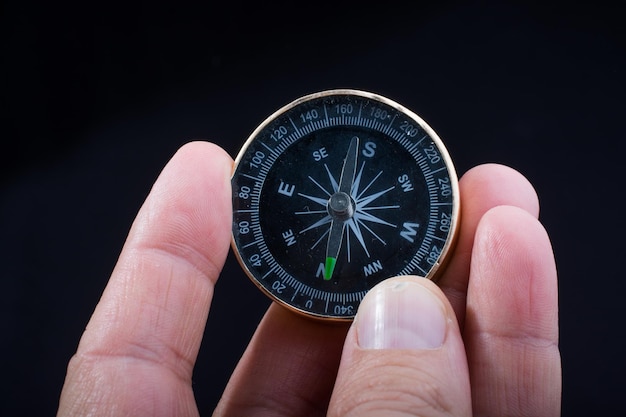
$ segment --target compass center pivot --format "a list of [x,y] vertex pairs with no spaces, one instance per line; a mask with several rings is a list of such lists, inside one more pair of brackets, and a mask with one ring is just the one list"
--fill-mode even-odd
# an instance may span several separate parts
[[351,197],[347,193],[343,192],[337,192],[330,197],[328,204],[328,211],[332,218],[343,221],[347,220],[353,216],[354,212],[354,203]]

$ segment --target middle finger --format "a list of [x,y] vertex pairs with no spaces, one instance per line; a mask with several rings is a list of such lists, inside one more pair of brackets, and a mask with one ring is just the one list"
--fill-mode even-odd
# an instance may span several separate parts
[[470,262],[476,228],[483,215],[493,207],[504,205],[516,206],[525,210],[537,218],[540,210],[537,195],[531,183],[519,172],[507,166],[496,164],[484,164],[473,168],[466,172],[459,181],[461,204],[461,220],[458,239],[449,264],[437,282],[449,300],[456,314],[461,330],[464,324],[466,299],[469,277]]

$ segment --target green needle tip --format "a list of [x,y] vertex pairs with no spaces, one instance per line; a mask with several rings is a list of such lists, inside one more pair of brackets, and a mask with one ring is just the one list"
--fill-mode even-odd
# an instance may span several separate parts
[[326,259],[325,266],[324,280],[330,280],[332,277],[333,273],[336,263],[336,258],[331,257],[327,257]]

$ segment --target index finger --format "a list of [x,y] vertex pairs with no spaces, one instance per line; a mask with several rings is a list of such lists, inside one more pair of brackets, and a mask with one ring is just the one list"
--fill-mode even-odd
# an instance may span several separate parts
[[111,277],[82,337],[77,352],[70,362],[60,402],[59,415],[100,415],[115,409],[119,415],[187,415],[196,408],[191,386],[191,375],[202,337],[215,284],[228,252],[230,237],[231,204],[230,177],[233,161],[222,149],[209,143],[193,142],[182,147],[163,170],[138,214]]

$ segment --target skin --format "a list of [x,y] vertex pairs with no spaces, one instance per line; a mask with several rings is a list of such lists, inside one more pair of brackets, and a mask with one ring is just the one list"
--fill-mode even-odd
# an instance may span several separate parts
[[[461,178],[462,220],[459,238],[451,261],[438,283],[412,277],[398,277],[378,285],[410,285],[433,303],[403,303],[401,314],[432,313],[442,316],[441,344],[425,348],[366,346],[369,318],[378,301],[368,293],[353,324],[328,324],[300,317],[275,304],[269,308],[232,376],[213,415],[218,416],[442,416],[497,415],[556,416],[560,414],[561,370],[558,344],[557,275],[550,240],[537,218],[540,207],[533,186],[519,173],[502,165],[489,164],[473,168]],[[189,416],[198,415],[192,388],[192,374],[213,295],[214,288],[229,249],[231,216],[230,177],[233,161],[221,148],[207,142],[193,142],[182,147],[165,167],[138,214],[111,277],[70,362],[59,405],[58,416]]]

